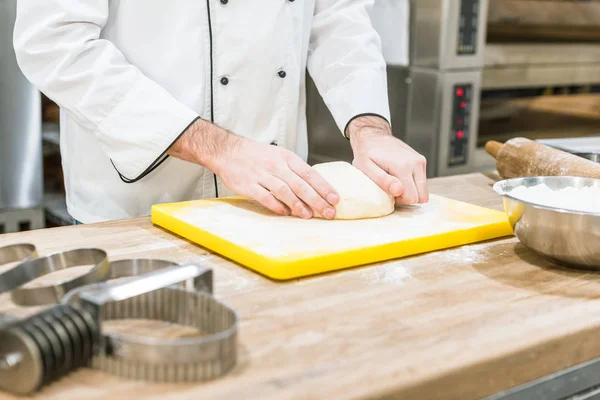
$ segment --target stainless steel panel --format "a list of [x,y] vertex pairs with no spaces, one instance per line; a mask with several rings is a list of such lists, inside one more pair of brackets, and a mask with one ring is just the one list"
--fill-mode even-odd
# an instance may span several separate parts
[[[409,103],[405,130],[407,143],[427,158],[428,162],[427,175],[431,177],[469,173],[475,171],[475,155],[478,126],[481,83],[481,71],[465,71],[441,72],[439,70],[413,68],[410,72],[410,83],[407,94]],[[467,143],[467,161],[465,165],[453,166],[448,165],[451,135],[453,135],[452,124],[452,114],[454,85],[471,84],[473,91],[469,133]]]
[[[462,174],[474,172],[474,157],[477,140],[479,115],[481,84],[481,71],[477,70],[473,71],[447,72],[440,73],[441,105],[441,109],[439,131],[439,143],[437,176],[444,176]],[[470,132],[468,136],[468,148],[467,161],[466,165],[458,166],[449,166],[448,162],[449,158],[449,143],[452,132],[452,97],[455,84],[471,84],[473,89],[472,105],[470,115]]]
[[[441,110],[440,72],[433,69],[413,69],[408,71],[409,75],[405,92],[407,104],[405,121],[403,123],[404,139],[408,145],[421,154],[427,159],[427,176],[431,178],[437,175],[439,136],[439,118]],[[400,118],[402,114],[398,116],[393,118]]]
[[39,92],[25,78],[18,67],[12,44],[14,23],[16,14],[16,0],[0,0],[0,208],[26,208],[38,206],[42,201],[43,192],[42,175],[41,97]]
[[394,136],[404,141],[407,136],[406,123],[411,104],[409,100],[409,88],[411,81],[409,74],[410,70],[405,67],[395,67],[387,66],[388,95],[391,115],[391,123]]
[[486,35],[488,0],[479,0],[478,11],[479,16],[477,25],[476,46],[475,54],[469,55],[461,55],[457,54],[460,19],[460,12],[462,0],[412,0],[410,4],[411,21],[410,40],[410,64],[416,66],[427,67],[445,70],[450,69],[458,69],[481,68],[484,62],[485,41]]

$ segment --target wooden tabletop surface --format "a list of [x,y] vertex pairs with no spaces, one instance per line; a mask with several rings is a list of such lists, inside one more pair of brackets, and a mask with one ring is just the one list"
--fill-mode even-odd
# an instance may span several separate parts
[[[238,366],[226,376],[214,382],[195,385],[150,384],[121,379],[91,370],[79,370],[42,391],[37,398],[68,400],[116,398],[197,399],[336,399],[379,398],[426,399],[439,398],[464,400],[484,397],[584,361],[600,356],[600,275],[552,267],[526,249],[513,237],[284,283],[274,282],[207,252],[152,225],[148,217],[117,222],[52,229],[0,236],[0,246],[21,242],[34,242],[41,254],[81,247],[99,247],[107,250],[111,259],[138,257],[156,257],[180,262],[201,261],[215,270],[215,295],[234,307],[241,317]],[[501,210],[501,200],[492,192],[493,177],[476,174],[431,180],[430,188],[433,193]],[[23,310],[14,307],[4,294],[0,299],[0,310],[22,315]],[[0,400],[13,398],[0,394]]]

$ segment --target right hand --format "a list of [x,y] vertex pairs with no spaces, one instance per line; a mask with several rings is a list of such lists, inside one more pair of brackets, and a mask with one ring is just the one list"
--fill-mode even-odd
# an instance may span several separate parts
[[335,215],[335,205],[339,200],[339,196],[333,188],[314,170],[299,157],[291,151],[275,146],[258,143],[244,138],[230,136],[226,148],[209,166],[228,188],[241,196],[254,199],[272,211],[280,215],[293,215],[306,219],[311,218],[317,214],[327,219],[333,219]]

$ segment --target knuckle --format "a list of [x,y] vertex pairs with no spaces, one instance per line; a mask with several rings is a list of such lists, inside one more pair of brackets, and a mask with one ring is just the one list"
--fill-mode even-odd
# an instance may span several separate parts
[[401,171],[405,171],[412,168],[412,162],[407,160],[402,160],[404,161],[399,162],[399,168]]
[[397,176],[401,175],[404,175],[407,170],[412,170],[413,166],[412,162],[409,160],[395,160],[395,161],[388,163],[389,167],[389,173]]
[[271,199],[271,195],[267,193],[262,193],[258,195],[256,199],[257,200],[264,205],[268,205],[269,204]]
[[276,170],[277,170],[278,162],[276,159],[268,158],[270,159],[266,159],[265,162],[264,166],[267,171],[272,172]]
[[289,187],[283,183],[278,185],[274,188],[273,192],[279,199],[284,198],[288,196],[289,194]]
[[301,179],[305,181],[309,181],[313,179],[314,176],[312,171],[309,169],[303,168],[298,171],[298,175]]
[[316,204],[311,205],[313,209],[317,210],[318,212],[322,214],[329,206],[329,204],[323,200],[319,200],[314,203]]
[[291,185],[293,192],[300,196],[304,196],[306,194],[307,190],[306,185],[303,183],[305,182],[296,182]]
[[300,215],[301,215],[305,207],[303,203],[299,201],[295,203],[292,208],[293,208],[295,214]]

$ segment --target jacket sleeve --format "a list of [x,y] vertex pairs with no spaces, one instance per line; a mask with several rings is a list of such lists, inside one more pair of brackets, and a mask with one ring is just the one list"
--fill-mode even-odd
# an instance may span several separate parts
[[373,6],[374,0],[316,0],[316,4],[309,47],[308,70],[341,132],[345,135],[347,125],[356,117],[362,115],[377,115],[390,122],[390,113],[387,86],[386,64],[382,54],[380,37],[372,26],[368,12],[368,8]]
[[109,0],[87,0],[83,1],[63,0],[19,0],[14,35],[14,46],[19,66],[26,77],[42,92],[58,104],[76,123],[94,134],[124,181],[129,182],[140,178],[153,167],[159,164],[172,144],[198,116],[195,112],[179,102],[161,86],[147,77],[136,67],[128,63],[123,54],[110,42],[101,38],[100,33],[108,19]]

